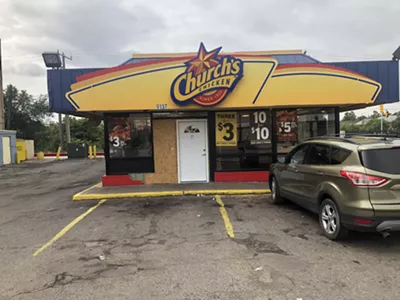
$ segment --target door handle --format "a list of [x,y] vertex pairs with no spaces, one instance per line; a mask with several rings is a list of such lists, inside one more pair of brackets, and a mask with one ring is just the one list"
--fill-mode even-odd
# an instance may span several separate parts
[[319,175],[323,175],[324,173],[321,171],[317,171],[318,176]]
[[292,171],[297,172],[298,172],[298,170],[295,166],[291,166],[289,167]]
[[202,156],[206,156],[206,153],[203,153]]

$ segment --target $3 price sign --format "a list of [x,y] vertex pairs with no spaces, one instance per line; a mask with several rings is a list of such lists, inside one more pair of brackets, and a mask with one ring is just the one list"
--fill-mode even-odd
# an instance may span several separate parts
[[218,122],[218,129],[220,132],[224,130],[224,134],[225,133],[222,137],[225,141],[229,141],[233,140],[235,136],[233,131],[234,127],[232,123],[228,122],[224,123],[220,122],[219,124]]

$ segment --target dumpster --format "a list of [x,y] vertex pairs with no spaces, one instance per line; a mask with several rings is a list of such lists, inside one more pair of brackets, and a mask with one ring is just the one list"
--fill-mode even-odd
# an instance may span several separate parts
[[80,158],[87,158],[88,156],[88,145],[83,143],[68,143],[67,147],[68,157],[69,159]]

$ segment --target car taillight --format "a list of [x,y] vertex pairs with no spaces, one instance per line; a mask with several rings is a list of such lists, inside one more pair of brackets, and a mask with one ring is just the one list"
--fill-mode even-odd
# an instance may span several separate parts
[[381,177],[354,172],[352,172],[341,170],[340,172],[341,176],[342,176],[349,179],[352,184],[356,186],[378,186],[382,185],[388,181],[388,179]]

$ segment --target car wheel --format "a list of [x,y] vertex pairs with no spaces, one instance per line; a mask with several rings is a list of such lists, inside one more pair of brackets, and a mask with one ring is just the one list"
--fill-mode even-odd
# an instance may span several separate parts
[[284,198],[281,196],[279,186],[277,182],[275,177],[272,177],[271,184],[271,202],[274,204],[281,204],[285,202]]
[[339,211],[335,202],[328,198],[323,201],[320,207],[319,216],[319,222],[324,234],[328,239],[333,240],[338,240],[347,237],[348,233],[348,229],[343,226],[341,222],[341,219]]

